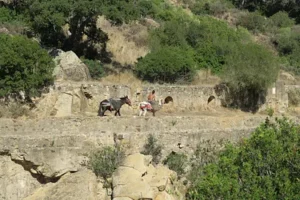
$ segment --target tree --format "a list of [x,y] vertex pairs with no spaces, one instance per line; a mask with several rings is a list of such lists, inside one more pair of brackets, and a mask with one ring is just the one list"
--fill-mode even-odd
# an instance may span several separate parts
[[195,63],[193,60],[193,52],[189,50],[182,49],[178,47],[165,46],[156,51],[149,53],[145,57],[140,59],[136,66],[136,72],[138,76],[145,80],[152,81],[150,82],[159,81],[173,83],[180,80],[188,81],[192,80],[195,73]]
[[254,131],[249,139],[244,139],[237,145],[228,145],[220,155],[218,161],[204,167],[198,169],[200,175],[188,192],[188,200],[213,199],[230,199],[234,200],[241,199],[299,199],[300,195],[298,190],[300,186],[299,177],[300,179],[300,126],[284,118],[278,119],[273,123],[268,119]]
[[4,97],[12,93],[17,93],[21,91],[25,92],[27,96],[35,96],[39,94],[41,89],[51,83],[53,79],[52,77],[52,73],[54,66],[54,64],[51,58],[46,51],[41,48],[37,42],[29,40],[28,38],[21,36],[12,36],[4,34],[0,34],[0,96]]
[[225,65],[222,76],[223,79],[228,85],[231,90],[234,100],[234,104],[238,106],[247,110],[256,111],[258,108],[261,94],[263,95],[268,87],[275,82],[278,74],[279,68],[279,64],[275,56],[269,51],[263,47],[259,45],[249,43],[251,44],[243,44],[237,45],[230,55],[227,56],[225,60]]

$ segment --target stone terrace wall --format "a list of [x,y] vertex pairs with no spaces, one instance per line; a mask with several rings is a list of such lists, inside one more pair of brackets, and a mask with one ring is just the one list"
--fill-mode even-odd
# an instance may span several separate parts
[[97,113],[100,101],[109,98],[115,98],[122,97],[126,95],[131,99],[133,105],[132,107],[124,106],[121,113],[134,114],[138,112],[137,107],[140,102],[147,100],[147,96],[153,89],[156,90],[156,100],[161,99],[166,100],[166,98],[173,100],[168,105],[164,106],[173,111],[180,111],[189,110],[191,111],[206,110],[208,106],[207,103],[208,99],[212,94],[217,98],[208,105],[211,107],[217,107],[221,105],[220,101],[215,94],[213,86],[171,86],[163,85],[143,86],[140,88],[133,88],[123,85],[105,85],[95,82],[82,82],[84,83],[76,82],[56,82],[50,93],[43,99],[41,99],[38,106],[41,110],[47,108],[48,111],[43,112],[45,117],[50,115],[59,117],[66,116],[70,116],[77,113]]

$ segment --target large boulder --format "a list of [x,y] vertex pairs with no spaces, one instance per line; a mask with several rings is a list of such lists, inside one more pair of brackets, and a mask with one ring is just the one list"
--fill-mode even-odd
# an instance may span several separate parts
[[[113,179],[113,200],[130,200],[149,199],[168,200],[183,199],[182,196],[173,183],[178,178],[175,172],[162,165],[154,166],[151,163],[151,156],[147,156],[137,153],[125,158],[123,163],[113,174],[112,181]],[[176,192],[177,198],[172,194],[168,194],[169,190],[170,191],[175,194]]]
[[24,199],[25,200],[83,200],[92,200],[103,199],[103,200],[108,199],[105,195],[100,196],[97,194],[105,194],[106,191],[102,192],[98,190],[106,190],[103,188],[99,188],[98,185],[95,174],[88,170],[84,170],[73,174],[68,174],[64,176],[56,183],[51,183],[47,184],[43,187],[38,189],[31,195]]
[[53,72],[53,74],[57,80],[61,80],[82,81],[86,81],[91,79],[91,77],[88,68],[77,56],[74,52],[70,51],[66,52],[60,51],[56,51],[57,55],[54,59],[56,66]]

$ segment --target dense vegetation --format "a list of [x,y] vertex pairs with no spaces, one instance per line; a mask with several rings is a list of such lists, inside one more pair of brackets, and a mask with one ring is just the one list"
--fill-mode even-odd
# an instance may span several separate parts
[[21,91],[25,92],[26,97],[38,95],[44,87],[49,85],[52,81],[52,73],[54,66],[54,64],[52,60],[45,50],[41,48],[37,42],[29,40],[28,38],[21,36],[11,36],[4,34],[0,34],[0,49],[1,47],[0,56],[0,97],[6,97],[10,94],[15,93],[17,94]]
[[239,145],[228,145],[216,161],[203,167],[196,166],[197,176],[188,194],[188,199],[192,199],[196,200],[203,199],[300,199],[298,190],[300,185],[299,179],[300,177],[300,168],[299,164],[300,158],[300,127],[284,118],[282,119],[276,119],[276,123],[272,123],[268,120],[254,131],[249,139],[242,140]]
[[[151,52],[143,58],[139,59],[136,65],[132,67],[137,76],[144,80],[152,82],[187,83],[193,80],[198,69],[207,69],[223,78],[238,98],[234,101],[237,106],[255,107],[255,101],[247,105],[240,105],[250,98],[260,96],[275,80],[280,66],[287,70],[298,73],[300,66],[300,58],[299,21],[299,4],[292,0],[284,1],[266,1],[212,0],[178,1],[178,5],[174,6],[163,0],[116,0],[112,1],[102,0],[65,1],[59,0],[24,0],[15,2],[0,9],[0,26],[8,29],[10,33],[22,34],[26,37],[38,39],[43,47],[52,48],[57,48],[74,51],[78,56],[84,58],[84,62],[90,67],[92,78],[102,78],[105,74],[103,66],[109,63],[116,66],[121,66],[117,63],[111,63],[111,54],[106,50],[107,34],[96,26],[98,15],[105,15],[115,26],[140,20],[145,17],[154,19],[161,25],[157,28],[150,29],[149,41]],[[269,45],[255,44],[253,36],[258,37],[264,34],[269,40]],[[229,24],[223,20],[217,20],[229,14],[235,19]],[[185,9],[189,9],[192,14],[188,14]],[[276,59],[278,54],[280,59]]]

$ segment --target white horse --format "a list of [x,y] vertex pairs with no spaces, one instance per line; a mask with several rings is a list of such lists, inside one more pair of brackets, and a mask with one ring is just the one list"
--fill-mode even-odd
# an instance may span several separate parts
[[147,101],[140,102],[138,106],[139,110],[139,116],[146,116],[147,111],[152,112],[153,114],[153,116],[155,116],[155,112],[161,109],[164,103],[162,98],[158,102],[156,101],[147,102]]

